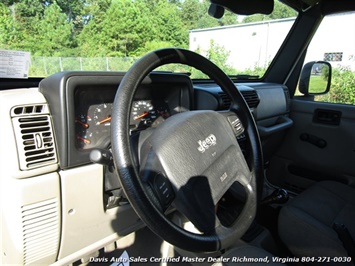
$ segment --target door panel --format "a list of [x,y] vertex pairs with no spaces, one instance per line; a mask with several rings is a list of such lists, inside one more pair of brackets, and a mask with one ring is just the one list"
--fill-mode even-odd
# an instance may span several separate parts
[[308,101],[296,98],[292,100],[290,116],[294,123],[293,127],[289,129],[281,147],[271,160],[269,169],[267,171],[267,177],[270,182],[275,185],[287,188],[296,192],[303,190],[316,181],[325,180],[335,180],[355,186],[355,106],[347,105]]

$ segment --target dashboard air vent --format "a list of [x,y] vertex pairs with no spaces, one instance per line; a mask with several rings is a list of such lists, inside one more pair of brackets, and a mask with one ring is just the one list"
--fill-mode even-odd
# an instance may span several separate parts
[[12,119],[16,138],[19,157],[20,169],[23,170],[27,170],[56,163],[57,159],[51,123],[49,115],[27,115],[23,116],[17,116]]
[[[249,107],[249,108],[253,108],[257,107],[260,101],[260,100],[256,91],[252,90],[253,91],[241,91],[242,94]],[[222,108],[224,109],[228,109],[229,108],[231,104],[231,100],[227,94],[223,92],[219,92],[218,94],[219,94],[222,100],[223,104]]]
[[260,100],[256,91],[252,90],[250,91],[241,91],[242,94],[250,109],[251,108],[256,108],[258,105],[260,101]]
[[229,108],[231,104],[231,100],[227,94],[223,92],[219,92],[218,94],[219,94],[222,101],[222,109],[227,109]]

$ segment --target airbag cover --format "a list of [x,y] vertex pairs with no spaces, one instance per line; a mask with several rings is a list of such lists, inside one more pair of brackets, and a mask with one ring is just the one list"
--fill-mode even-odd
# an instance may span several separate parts
[[[192,111],[175,115],[163,123],[153,134],[149,141],[163,168],[173,187],[176,197],[175,205],[182,212],[198,227],[201,225],[202,229],[208,229],[205,227],[214,227],[214,207],[218,201],[234,181],[242,180],[247,184],[250,180],[250,173],[246,166],[245,160],[231,127],[226,118],[222,115],[213,111]],[[212,224],[207,226],[208,221]]]

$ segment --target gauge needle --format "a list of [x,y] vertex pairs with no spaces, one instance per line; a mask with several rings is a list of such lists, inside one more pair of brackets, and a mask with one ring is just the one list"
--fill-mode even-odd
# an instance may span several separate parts
[[112,120],[110,119],[113,117],[110,116],[100,121],[99,124],[103,124]]
[[78,136],[76,137],[81,140],[86,144],[90,144],[91,142],[91,141],[85,138]]
[[83,122],[79,120],[75,120],[75,122],[81,124],[83,127],[88,128],[89,128],[89,125],[88,124]]
[[142,118],[148,115],[149,113],[148,112],[144,112],[144,113],[138,116],[134,117],[134,120],[137,120]]

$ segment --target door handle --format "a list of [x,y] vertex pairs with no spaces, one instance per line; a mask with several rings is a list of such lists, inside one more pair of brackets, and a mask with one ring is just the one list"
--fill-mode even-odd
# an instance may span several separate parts
[[316,109],[314,113],[313,120],[314,123],[324,124],[331,125],[339,125],[341,120],[342,112],[333,110],[321,109]]

